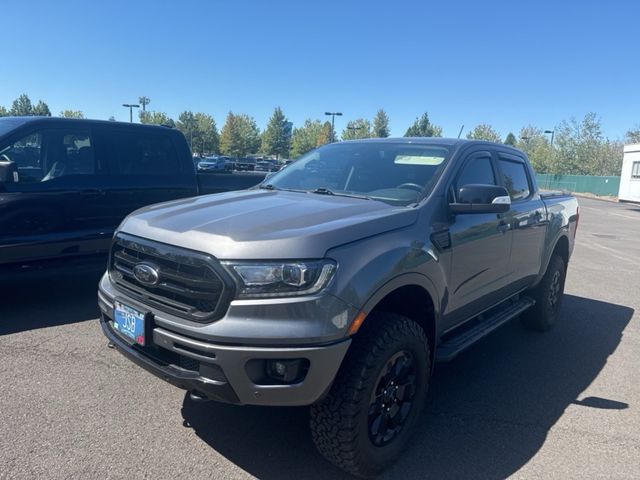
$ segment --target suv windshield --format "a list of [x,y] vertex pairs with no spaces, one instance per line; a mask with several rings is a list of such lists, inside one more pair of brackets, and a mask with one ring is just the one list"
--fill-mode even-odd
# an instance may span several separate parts
[[449,150],[442,145],[383,142],[346,142],[326,145],[305,155],[264,182],[271,188],[340,195],[351,195],[379,200],[395,205],[408,205],[417,201],[420,196],[430,191],[440,174],[449,155]]

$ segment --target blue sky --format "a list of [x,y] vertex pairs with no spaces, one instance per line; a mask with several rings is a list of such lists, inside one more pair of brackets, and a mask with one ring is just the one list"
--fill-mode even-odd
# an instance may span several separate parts
[[252,115],[262,129],[276,105],[298,126],[307,118],[321,118],[325,110],[342,111],[345,116],[335,122],[339,133],[350,118],[372,118],[379,107],[390,115],[392,134],[400,136],[417,116],[427,110],[432,120],[443,127],[445,136],[456,136],[462,123],[467,131],[480,122],[491,123],[503,136],[530,123],[547,130],[563,119],[595,111],[601,116],[605,135],[620,139],[628,129],[640,124],[640,37],[634,24],[640,17],[640,1],[467,1],[304,1],[123,1],[93,2],[5,0],[3,4],[0,76],[0,105],[8,106],[21,93],[46,101],[54,114],[65,108],[82,110],[89,118],[128,120],[128,112],[120,104],[135,101],[143,94],[151,98],[150,110],[164,111],[175,119],[182,110],[202,111],[213,115],[220,129],[229,110]]

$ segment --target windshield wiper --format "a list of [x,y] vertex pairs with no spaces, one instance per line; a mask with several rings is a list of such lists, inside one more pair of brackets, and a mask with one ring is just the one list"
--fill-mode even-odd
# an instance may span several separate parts
[[257,187],[261,189],[272,190],[277,190],[277,189],[274,185],[270,184],[261,184]]
[[313,190],[310,190],[310,194],[311,193],[334,196],[339,196],[355,198],[370,200],[373,200],[373,198],[365,195],[358,194],[354,194],[342,192],[335,192],[327,188],[320,187]]

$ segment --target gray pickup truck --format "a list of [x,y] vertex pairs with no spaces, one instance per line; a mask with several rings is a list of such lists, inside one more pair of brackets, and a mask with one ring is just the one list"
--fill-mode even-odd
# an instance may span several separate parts
[[252,189],[179,200],[146,207],[128,216],[114,234],[108,269],[98,286],[102,329],[110,341],[128,358],[166,381],[191,392],[191,398],[267,406],[311,405],[311,432],[318,449],[327,459],[352,474],[372,477],[400,456],[418,422],[435,362],[446,361],[504,323],[519,316],[532,330],[548,330],[556,321],[579,218],[576,198],[558,193],[541,194],[526,156],[517,149],[489,142],[420,138],[353,141],[331,144],[307,154]]

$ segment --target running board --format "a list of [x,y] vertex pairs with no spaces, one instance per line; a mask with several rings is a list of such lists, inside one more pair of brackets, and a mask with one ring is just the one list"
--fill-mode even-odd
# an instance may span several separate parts
[[490,317],[481,320],[471,328],[465,329],[462,332],[455,334],[439,345],[436,349],[436,362],[446,362],[451,360],[464,350],[500,326],[516,317],[526,310],[534,305],[535,301],[531,298],[524,296],[517,301],[506,307]]

